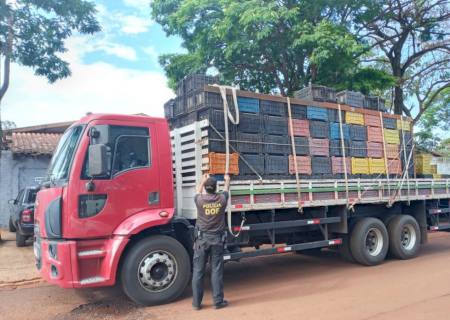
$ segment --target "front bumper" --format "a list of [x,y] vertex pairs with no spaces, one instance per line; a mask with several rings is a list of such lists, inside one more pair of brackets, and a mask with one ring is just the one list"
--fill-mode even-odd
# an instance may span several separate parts
[[64,288],[75,288],[109,286],[115,284],[116,274],[118,262],[121,254],[129,239],[122,237],[118,237],[96,240],[55,240],[41,239],[36,235],[35,240],[34,248],[36,260],[36,264],[41,276],[48,282]]

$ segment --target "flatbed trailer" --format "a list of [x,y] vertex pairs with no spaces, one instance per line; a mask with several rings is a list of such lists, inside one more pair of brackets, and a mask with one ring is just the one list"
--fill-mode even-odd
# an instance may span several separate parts
[[[450,179],[434,179],[412,178],[404,175],[399,178],[346,179],[308,180],[262,180],[232,181],[230,189],[232,222],[231,232],[239,233],[239,237],[228,237],[228,246],[232,249],[235,242],[241,245],[251,244],[252,235],[256,235],[256,250],[248,251],[229,252],[224,255],[224,260],[237,260],[242,258],[335,246],[348,246],[349,236],[355,223],[365,217],[375,217],[383,221],[388,225],[391,219],[397,215],[406,215],[414,216],[420,226],[422,243],[427,241],[427,231],[450,231]],[[194,205],[195,186],[204,171],[208,171],[208,120],[203,120],[171,131],[176,205],[176,215],[192,220],[196,218],[196,209]],[[293,228],[307,232],[315,231],[322,236],[312,242],[300,236],[297,242],[282,242],[290,237],[282,236],[276,241],[274,236],[291,232]],[[248,223],[246,216],[264,215],[267,220]],[[259,244],[271,244],[271,248],[259,249]],[[261,231],[265,232],[267,236],[261,236]]]

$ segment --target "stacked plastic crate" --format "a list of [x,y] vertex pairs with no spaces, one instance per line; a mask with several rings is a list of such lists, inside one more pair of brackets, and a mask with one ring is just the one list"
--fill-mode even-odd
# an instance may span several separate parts
[[[410,123],[391,116],[362,110],[364,99],[355,93],[346,90],[345,94],[338,94],[338,98],[344,105],[340,115],[337,104],[311,102],[307,105],[291,104],[292,124],[292,133],[294,137],[297,166],[294,165],[294,158],[287,104],[282,99],[248,93],[237,97],[240,121],[238,125],[229,124],[229,134],[232,173],[236,174],[238,179],[252,180],[261,177],[265,179],[292,179],[297,171],[301,179],[329,179],[343,178],[346,171],[348,178],[367,178],[387,175],[386,166],[390,175],[397,176],[401,175],[406,164],[412,145]],[[172,128],[179,128],[199,120],[208,119],[210,125],[203,146],[207,147],[211,173],[220,174],[224,172],[225,134],[223,103],[222,98],[218,91],[204,88],[204,81],[189,82],[186,78],[182,84],[184,96],[173,99],[165,104],[165,112],[170,121]],[[184,113],[174,115],[178,100],[185,101]],[[235,105],[229,93],[227,99],[230,110],[234,115]],[[410,177],[414,174],[413,158],[410,162]],[[349,109],[347,105],[352,105],[354,109]]]

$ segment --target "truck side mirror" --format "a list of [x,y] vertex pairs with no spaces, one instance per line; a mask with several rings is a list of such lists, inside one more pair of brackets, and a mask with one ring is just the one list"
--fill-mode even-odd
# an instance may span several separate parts
[[11,205],[13,205],[17,204],[16,199],[11,199],[9,201],[8,199],[8,203]]
[[106,145],[102,144],[89,145],[89,174],[91,177],[104,176],[108,173],[108,162],[107,149]]

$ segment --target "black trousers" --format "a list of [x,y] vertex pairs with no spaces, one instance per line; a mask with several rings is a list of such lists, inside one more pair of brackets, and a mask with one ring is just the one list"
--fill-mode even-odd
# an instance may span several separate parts
[[220,234],[210,234],[204,233],[195,240],[194,246],[193,269],[192,287],[193,293],[193,306],[200,306],[203,298],[204,288],[203,289],[205,271],[208,258],[211,258],[210,262],[211,266],[211,285],[214,304],[217,304],[223,301],[224,297],[223,288],[223,269],[224,261],[223,263],[224,243],[223,236]]

